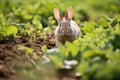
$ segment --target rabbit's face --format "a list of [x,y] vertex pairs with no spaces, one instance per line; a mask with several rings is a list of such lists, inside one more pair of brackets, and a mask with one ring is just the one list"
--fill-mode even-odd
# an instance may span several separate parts
[[58,32],[61,36],[62,35],[68,36],[71,35],[72,31],[71,33],[72,30],[71,29],[70,20],[65,18],[63,18],[59,21],[58,25],[58,29],[59,27]]
[[64,36],[70,36],[73,32],[71,24],[72,16],[72,12],[73,12],[72,8],[69,8],[66,13],[65,16],[66,17],[63,17],[62,12],[61,12],[57,9],[55,8],[53,12],[54,14],[55,19],[58,21],[58,27],[56,33],[57,31],[57,34]]

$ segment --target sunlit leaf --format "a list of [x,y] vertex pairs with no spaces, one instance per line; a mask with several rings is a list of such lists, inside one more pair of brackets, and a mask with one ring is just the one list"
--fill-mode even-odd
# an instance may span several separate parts
[[56,67],[57,68],[61,68],[62,66],[62,62],[60,58],[59,60],[59,57],[52,55],[53,56],[49,56],[53,63]]
[[108,21],[106,19],[102,18],[98,21],[98,25],[101,27],[107,27],[108,25]]
[[79,49],[78,46],[72,43],[68,42],[66,42],[66,46],[71,53],[71,54],[74,58],[78,53]]
[[7,27],[5,31],[7,35],[12,35],[10,34],[15,35],[16,35],[18,31],[17,27],[15,26],[10,26],[8,27]]
[[45,53],[47,52],[47,46],[45,45],[41,47],[42,52]]
[[93,31],[95,27],[95,23],[93,22],[89,22],[85,24],[84,27],[83,29],[82,27],[82,29],[84,33],[88,32],[92,32]]

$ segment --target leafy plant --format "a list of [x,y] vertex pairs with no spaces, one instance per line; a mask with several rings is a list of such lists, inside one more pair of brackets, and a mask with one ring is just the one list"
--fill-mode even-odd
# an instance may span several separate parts
[[0,21],[0,41],[8,38],[8,37],[12,37],[12,38],[16,37],[16,35],[18,32],[18,28],[16,26],[8,24],[3,14],[0,14],[0,18],[1,16]]
[[[83,27],[82,26],[83,37],[79,38],[72,43],[68,42],[66,42],[65,46],[59,46],[57,53],[56,50],[52,50],[54,51],[49,53],[49,51],[48,50],[49,56],[51,60],[57,68],[68,68],[66,69],[76,68],[76,72],[78,72],[82,74],[83,80],[103,80],[101,79],[107,80],[111,79],[112,80],[116,79],[120,79],[120,77],[118,77],[120,71],[119,68],[119,64],[117,67],[116,65],[120,63],[119,56],[120,58],[119,52],[120,54],[119,42],[118,42],[120,38],[118,37],[120,36],[119,31],[118,24],[119,26],[119,21],[116,21],[118,20],[102,17],[98,22],[98,23],[91,22],[85,23]],[[72,61],[76,61],[74,62],[72,64]],[[113,74],[116,73],[115,75]],[[114,26],[113,24],[114,22]],[[57,64],[58,63],[60,64]],[[74,63],[76,64],[73,64]]]

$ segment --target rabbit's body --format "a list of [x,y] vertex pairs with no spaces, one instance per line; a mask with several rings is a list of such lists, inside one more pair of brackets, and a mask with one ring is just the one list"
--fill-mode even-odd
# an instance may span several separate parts
[[65,41],[68,41],[73,42],[76,38],[80,36],[80,30],[76,23],[72,20],[71,21],[70,26],[71,24],[71,29],[69,33],[67,34],[61,34],[61,32],[58,30],[60,30],[58,25],[57,29],[56,27],[55,33],[56,41],[63,43],[65,43]]
[[80,36],[80,29],[78,25],[72,20],[71,21],[72,17],[72,10],[71,12],[72,8],[70,8],[70,10],[69,8],[65,17],[62,17],[62,15],[56,8],[56,11],[54,11],[55,18],[56,18],[58,22],[58,26],[55,31],[55,36],[57,44],[58,45],[60,43],[64,44],[66,40],[67,41],[72,42],[77,38]]

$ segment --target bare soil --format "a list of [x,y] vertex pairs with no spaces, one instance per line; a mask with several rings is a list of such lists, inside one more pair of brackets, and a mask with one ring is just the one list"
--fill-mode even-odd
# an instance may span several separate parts
[[[53,33],[49,35],[47,35],[47,39],[46,40],[38,39],[40,38],[36,36],[36,38],[34,42],[29,42],[29,38],[26,34],[26,36],[22,36],[21,38],[13,40],[4,40],[0,42],[0,80],[16,80],[16,65],[20,67],[24,66],[23,65],[23,63],[27,65],[28,61],[26,58],[25,54],[21,54],[20,50],[18,50],[18,46],[19,44],[22,45],[26,46],[33,49],[36,52],[41,52],[40,48],[42,47],[40,46],[46,45],[48,49],[51,49],[56,47],[55,44],[55,38]],[[68,71],[64,70],[59,70],[58,73],[58,80],[80,80],[80,78],[77,79],[77,77],[72,77],[71,78],[71,74],[73,71],[72,72],[67,70]],[[42,55],[44,54],[40,54],[40,57],[44,56]],[[73,73],[72,75],[73,76]]]

